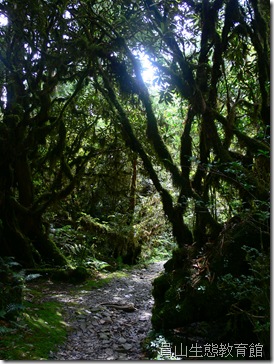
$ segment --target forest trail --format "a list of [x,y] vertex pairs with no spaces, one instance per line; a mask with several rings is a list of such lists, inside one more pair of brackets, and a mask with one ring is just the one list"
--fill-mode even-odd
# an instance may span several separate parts
[[[49,301],[53,299],[63,303],[65,311],[65,319],[71,328],[67,341],[64,345],[60,346],[56,352],[52,352],[49,359],[52,360],[140,360],[144,359],[144,355],[142,351],[141,344],[142,340],[146,337],[151,327],[151,310],[153,305],[152,288],[152,282],[159,274],[163,269],[164,262],[157,262],[151,264],[145,268],[134,269],[128,273],[126,277],[115,278],[101,288],[79,291],[77,295],[66,291],[58,290],[54,293],[51,292],[48,297]],[[108,305],[113,302],[115,305]],[[135,309],[133,312],[132,307],[133,305]],[[107,305],[102,305],[102,303],[107,303]]]

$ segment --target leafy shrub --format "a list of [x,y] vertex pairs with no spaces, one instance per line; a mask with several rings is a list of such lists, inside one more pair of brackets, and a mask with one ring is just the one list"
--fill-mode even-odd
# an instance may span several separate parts
[[0,317],[7,319],[13,319],[17,315],[19,311],[22,307],[22,294],[24,279],[24,274],[19,263],[15,262],[14,259],[10,257],[6,258],[0,258],[0,293],[1,291],[0,300]]
[[246,254],[246,260],[250,268],[250,275],[242,275],[239,277],[235,277],[231,274],[227,274],[219,278],[218,285],[221,290],[225,290],[230,297],[232,301],[230,312],[231,322],[243,318],[251,323],[252,328],[260,343],[263,344],[266,349],[269,347],[270,333],[270,259],[269,255],[254,248],[243,246],[242,248]]
[[52,237],[53,237],[58,246],[65,255],[71,259],[72,263],[76,263],[74,264],[80,266],[84,265],[86,260],[90,257],[94,255],[94,245],[92,244],[91,237],[85,233],[74,229],[71,225],[66,225],[59,228],[51,228],[50,232]]

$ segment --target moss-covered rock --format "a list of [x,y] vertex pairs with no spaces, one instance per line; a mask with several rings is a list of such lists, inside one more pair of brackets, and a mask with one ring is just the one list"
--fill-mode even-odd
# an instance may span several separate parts
[[30,269],[26,270],[27,274],[40,274],[42,278],[48,278],[55,281],[61,281],[69,283],[80,283],[85,281],[90,275],[89,271],[84,267],[78,266],[80,267],[72,268],[44,268]]
[[[189,327],[200,328],[200,323],[207,327],[206,334],[209,338],[209,326],[215,327],[211,336],[212,342],[223,339],[236,341],[241,339],[239,332],[245,332],[244,336],[247,343],[257,338],[253,327],[250,323],[249,312],[257,314],[263,308],[258,304],[262,301],[255,294],[252,302],[252,294],[246,296],[246,289],[250,289],[248,282],[253,282],[257,284],[256,289],[263,292],[260,282],[263,282],[263,278],[260,274],[255,277],[250,260],[246,257],[247,251],[257,252],[261,260],[264,253],[268,254],[267,242],[269,244],[269,236],[260,223],[256,224],[255,216],[249,216],[244,219],[242,218],[233,219],[226,224],[217,241],[209,243],[198,251],[195,245],[188,247],[182,247],[174,251],[172,257],[165,265],[165,272],[153,282],[153,294],[155,301],[152,313],[152,324],[154,329],[166,332],[175,329],[182,328],[187,331]],[[227,290],[221,283],[223,278],[228,285],[230,276],[233,281]],[[265,320],[267,326],[267,314]]]
[[164,273],[162,274],[154,280],[153,285],[153,295],[155,299],[158,302],[164,301],[165,293],[170,287],[171,282],[170,281],[170,276],[168,273]]
[[157,329],[170,329],[189,324],[193,322],[210,320],[215,320],[224,316],[227,310],[229,302],[226,299],[215,283],[210,283],[205,280],[196,286],[192,286],[188,277],[180,276],[179,278],[178,274],[169,274],[165,273],[154,281],[153,295],[155,299],[155,304],[153,308],[153,313],[152,320],[153,326]]

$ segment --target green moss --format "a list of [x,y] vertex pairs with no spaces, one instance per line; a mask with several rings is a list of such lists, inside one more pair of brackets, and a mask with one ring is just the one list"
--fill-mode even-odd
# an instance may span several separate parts
[[39,304],[35,303],[26,303],[26,309],[18,323],[17,328],[10,333],[2,334],[0,347],[1,359],[8,360],[43,360],[48,359],[49,352],[52,350],[58,345],[65,341],[67,334],[67,326],[62,317],[61,304],[54,302],[44,302]]
[[165,273],[162,274],[154,280],[153,285],[153,293],[152,291],[153,296],[156,300],[160,302],[164,301],[165,294],[168,289],[169,289],[170,285],[170,281],[171,279],[169,274]]
[[105,276],[103,276],[98,279],[94,280],[93,279],[87,280],[82,286],[81,284],[81,289],[87,290],[94,289],[102,287],[107,284],[113,279],[118,278],[123,278],[128,276],[128,272],[118,271],[116,272],[109,273]]
[[69,267],[65,268],[44,268],[30,269],[25,271],[29,274],[39,274],[44,278],[49,278],[54,281],[58,281],[72,283],[80,283],[86,280],[89,276],[90,275],[88,271],[85,267],[77,266],[79,267],[73,268]]

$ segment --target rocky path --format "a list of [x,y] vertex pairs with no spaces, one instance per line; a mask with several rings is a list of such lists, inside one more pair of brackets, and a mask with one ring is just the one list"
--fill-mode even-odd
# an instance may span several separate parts
[[151,311],[153,303],[153,299],[151,293],[152,287],[151,283],[159,274],[163,269],[163,262],[158,262],[150,265],[146,268],[133,270],[129,273],[127,277],[120,278],[116,278],[102,288],[95,289],[88,291],[82,291],[77,295],[70,295],[66,292],[61,292],[53,297],[62,302],[65,306],[67,322],[72,327],[66,343],[55,352],[51,354],[50,359],[55,360],[140,360],[144,359],[141,347],[141,342],[147,335],[151,327]]

